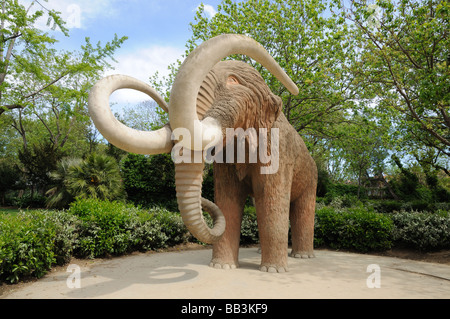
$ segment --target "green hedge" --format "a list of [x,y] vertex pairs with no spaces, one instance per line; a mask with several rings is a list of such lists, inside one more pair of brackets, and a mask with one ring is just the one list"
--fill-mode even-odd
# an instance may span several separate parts
[[21,278],[25,276],[34,276],[38,278],[44,275],[51,266],[55,264],[63,264],[69,260],[73,249],[75,240],[74,234],[74,219],[66,213],[49,211],[35,211],[33,214],[22,212],[14,216],[4,215],[0,216],[0,279],[12,283],[16,282]]
[[72,256],[87,258],[103,257],[109,255],[118,255],[133,251],[156,250],[179,244],[188,240],[189,236],[179,214],[173,213],[161,208],[155,208],[144,210],[119,202],[113,202],[88,199],[75,201],[67,211],[24,211],[14,216],[4,214],[0,214],[0,281],[14,283],[26,276],[42,277],[55,263],[61,265],[69,261]]
[[137,250],[155,250],[178,244],[188,240],[187,231],[179,215],[162,208],[154,208],[145,210],[139,209],[131,205],[120,202],[99,201],[91,199],[74,201],[67,213],[78,217],[79,221],[77,228],[78,239],[74,251],[74,256],[93,258],[108,255],[118,255]]
[[388,216],[373,212],[363,208],[350,208],[346,211],[336,212],[334,208],[330,207],[324,207],[316,211],[315,232],[315,246],[328,246],[335,249],[353,249],[362,252],[385,250],[390,249],[392,245],[391,234],[394,225],[392,221]]
[[401,244],[406,246],[424,251],[427,250],[450,249],[450,211],[437,210],[435,213],[425,212],[416,212],[404,211],[395,213],[391,215],[395,227],[392,234],[393,239],[397,244]]
[[[171,212],[163,208],[140,209],[124,203],[86,199],[75,201],[67,211],[53,211],[45,210],[20,212],[16,215],[0,214],[0,281],[4,281],[14,283],[27,276],[42,277],[54,264],[61,265],[68,262],[72,256],[90,258],[124,254],[133,251],[156,250],[193,240],[183,223],[179,214]],[[334,203],[335,207],[318,204],[316,212],[315,235],[315,247],[325,246],[337,249],[349,249],[363,252],[385,250],[395,245],[406,245],[412,248],[424,250],[450,248],[450,212],[442,210],[431,213],[405,211],[391,214],[376,213],[371,207],[342,207],[341,203]],[[244,212],[241,233],[241,245],[258,244],[258,232],[255,207],[246,207]]]

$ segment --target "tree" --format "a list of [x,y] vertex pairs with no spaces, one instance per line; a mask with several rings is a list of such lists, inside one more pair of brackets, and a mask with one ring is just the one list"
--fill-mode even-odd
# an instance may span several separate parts
[[145,101],[131,107],[129,106],[125,108],[122,116],[119,116],[120,120],[129,127],[139,130],[148,131],[152,131],[160,128],[164,126],[168,121],[168,115],[158,106],[156,102],[149,100],[150,101]]
[[337,151],[334,155],[344,162],[346,169],[352,176],[356,176],[358,183],[358,197],[360,197],[361,189],[364,180],[371,175],[376,176],[387,186],[388,186],[383,176],[385,168],[385,161],[388,157],[388,150],[392,148],[391,133],[390,123],[379,118],[376,111],[369,107],[362,112],[353,114],[349,119],[350,121],[338,125],[339,138],[331,142]]
[[46,203],[47,207],[56,208],[63,208],[67,207],[74,199],[73,194],[69,190],[67,184],[70,173],[71,167],[80,165],[82,161],[80,158],[63,158],[58,164],[56,169],[50,173],[50,177],[52,181],[52,186],[46,193],[48,196]]
[[[51,46],[57,41],[48,34],[38,29],[35,25],[37,20],[44,15],[48,15],[48,25],[53,24],[52,30],[58,28],[68,37],[68,30],[64,27],[65,23],[60,17],[58,12],[46,9],[39,1],[33,0],[27,8],[16,0],[1,0],[0,27],[0,116],[9,110],[22,109],[34,104],[34,99],[44,93],[49,88],[56,84],[68,79],[72,75],[83,73],[89,77],[109,66],[107,59],[112,57],[115,50],[125,41],[126,37],[120,38],[116,35],[111,42],[102,47],[99,42],[95,48],[91,43],[87,37],[86,42],[81,48],[81,52],[71,52],[57,51]],[[32,14],[31,8],[36,5],[41,7]],[[77,91],[72,90],[72,95]]]
[[175,178],[175,169],[170,154],[161,154],[150,156],[139,155],[130,153],[126,157],[122,162],[121,168],[124,179],[124,187],[130,201],[137,205],[148,206],[156,204],[167,206],[170,208],[177,208],[172,206],[176,203]]
[[103,200],[111,200],[122,199],[124,196],[122,178],[120,173],[119,166],[115,159],[109,156],[100,154],[92,153],[85,159],[81,161],[73,161],[68,163],[67,174],[63,185],[67,188],[67,192],[75,198],[95,198]]
[[[192,35],[186,45],[186,54],[192,51],[198,44],[215,36],[225,33],[246,34],[262,44],[300,88],[300,94],[294,97],[265,69],[246,56],[235,56],[231,58],[245,61],[257,68],[273,92],[282,97],[285,115],[292,125],[307,138],[307,142],[310,146],[325,137],[334,137],[333,128],[335,124],[344,121],[347,111],[355,106],[352,100],[360,93],[358,84],[348,70],[353,61],[352,42],[347,31],[345,20],[335,15],[327,18],[327,7],[319,0],[253,0],[238,2],[224,0],[218,7],[218,13],[212,18],[205,16],[205,7],[201,4],[191,25]],[[178,68],[171,66],[172,73],[164,83],[153,80],[153,85],[159,88],[169,87]]]
[[[389,0],[376,1],[371,5],[366,0],[352,1],[346,16],[356,26],[359,33],[358,40],[361,45],[361,58],[358,68],[361,75],[365,80],[368,88],[377,93],[379,100],[377,104],[381,111],[390,114],[397,131],[396,136],[400,137],[403,151],[443,171],[450,176],[450,58],[450,2],[443,0],[428,0],[424,1],[412,0],[393,1]],[[432,158],[421,151],[424,147],[434,149]]]
[[64,155],[60,150],[55,148],[52,144],[45,140],[41,142],[34,144],[30,147],[24,148],[19,151],[18,158],[23,166],[25,175],[30,183],[32,196],[35,190],[42,194],[43,194],[50,183],[50,178],[48,173],[56,168],[57,164]]
[[6,160],[2,159],[0,161],[0,204],[5,206],[5,196],[8,191],[16,189],[19,185],[21,177],[21,173],[17,166],[13,164]]
[[[2,0],[0,11],[0,121],[7,126],[1,133],[9,136],[5,146],[8,150],[8,155],[16,155],[11,149],[27,149],[29,145],[39,143],[43,140],[47,140],[52,144],[54,149],[64,149],[68,142],[71,149],[80,147],[80,139],[85,137],[90,122],[86,107],[89,89],[99,77],[102,71],[109,67],[109,63],[116,49],[125,41],[126,37],[119,38],[116,34],[113,40],[104,45],[100,43],[93,45],[88,37],[79,51],[70,52],[54,49],[56,40],[48,33],[41,30],[36,26],[39,17],[48,16],[48,24],[54,31],[57,27],[64,35],[69,36],[68,30],[64,27],[65,23],[60,17],[59,13],[48,9],[39,1],[27,1],[28,7],[16,0]],[[15,134],[10,134],[12,128]]]

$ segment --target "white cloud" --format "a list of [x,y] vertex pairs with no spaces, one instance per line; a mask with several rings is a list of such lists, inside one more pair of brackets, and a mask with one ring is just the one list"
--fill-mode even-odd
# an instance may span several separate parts
[[213,6],[207,4],[203,6],[205,7],[204,8],[205,12],[209,17],[210,18],[214,17],[217,13],[217,12]]
[[[213,18],[217,13],[217,12],[213,6],[208,4],[204,4],[204,12],[209,19]],[[200,5],[198,5],[195,10],[196,12],[199,9]]]
[[[182,58],[183,50],[178,48],[166,46],[153,46],[140,49],[134,52],[115,56],[115,60],[119,63],[112,65],[116,68],[114,70],[110,70],[104,75],[118,74],[122,74],[131,76],[147,83],[149,83],[149,78],[157,72],[159,73],[159,77],[167,76],[169,73],[168,66],[173,63]],[[117,91],[111,96],[111,101],[116,102],[120,104],[125,103],[135,104],[150,99],[147,95],[134,90],[125,89]]]

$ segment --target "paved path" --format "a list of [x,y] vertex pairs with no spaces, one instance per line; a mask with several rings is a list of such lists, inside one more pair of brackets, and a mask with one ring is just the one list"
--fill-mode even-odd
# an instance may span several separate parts
[[[119,298],[145,298],[156,299],[160,298],[225,299],[281,298],[286,299],[315,298],[450,298],[450,266],[386,257],[317,250],[315,259],[299,259],[289,258],[290,271],[282,274],[263,273],[258,270],[260,258],[256,248],[240,248],[240,268],[232,270],[217,270],[208,266],[211,255],[210,249],[161,253],[143,253],[105,260],[79,261],[80,265],[70,266],[79,270],[81,288],[69,288],[67,283],[69,276],[76,277],[77,271],[67,272],[68,266],[52,272],[36,282],[25,284],[1,297],[7,299],[60,298],[100,298],[104,299]],[[76,280],[69,280],[69,285],[74,285]],[[379,284],[379,288],[368,288],[372,286]]]

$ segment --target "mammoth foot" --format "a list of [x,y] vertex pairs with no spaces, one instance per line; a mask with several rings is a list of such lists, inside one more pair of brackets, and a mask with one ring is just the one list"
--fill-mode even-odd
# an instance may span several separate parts
[[284,273],[289,271],[287,265],[286,267],[284,266],[270,265],[266,265],[262,264],[260,267],[260,270],[263,272],[276,273]]
[[309,258],[313,258],[315,257],[314,252],[310,251],[292,251],[290,254],[291,257],[298,258],[306,259]]
[[239,266],[234,263],[224,263],[215,261],[211,261],[209,265],[211,267],[217,269],[224,269],[226,270],[231,269],[235,269]]

